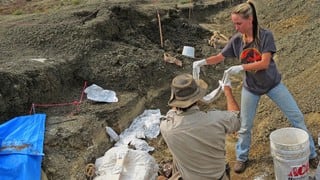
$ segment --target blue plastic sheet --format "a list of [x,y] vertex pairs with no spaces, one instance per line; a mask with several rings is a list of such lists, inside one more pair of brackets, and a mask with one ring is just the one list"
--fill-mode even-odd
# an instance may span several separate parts
[[46,114],[35,114],[31,115],[17,117],[10,120],[5,123],[0,125],[0,144],[1,142],[0,151],[0,180],[41,180],[41,164],[43,155],[43,148],[45,128],[45,124]]

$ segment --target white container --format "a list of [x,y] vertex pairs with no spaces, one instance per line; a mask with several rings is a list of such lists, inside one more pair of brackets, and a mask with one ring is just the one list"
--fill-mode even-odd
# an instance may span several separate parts
[[192,58],[196,57],[195,56],[195,49],[192,47],[188,46],[184,46],[183,48],[182,55]]
[[270,135],[270,140],[271,154],[273,158],[275,174],[276,179],[279,180],[297,179],[302,180],[309,180],[309,157],[310,153],[309,142],[309,136],[307,132],[301,129],[295,128],[282,128],[272,132]]

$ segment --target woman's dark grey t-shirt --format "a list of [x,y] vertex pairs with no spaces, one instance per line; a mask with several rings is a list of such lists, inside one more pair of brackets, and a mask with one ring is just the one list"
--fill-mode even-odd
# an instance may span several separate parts
[[224,57],[235,57],[239,59],[242,64],[246,64],[262,60],[261,59],[261,55],[264,53],[269,52],[272,54],[272,57],[268,68],[264,70],[254,71],[245,71],[245,75],[243,81],[243,86],[249,91],[255,94],[260,95],[267,93],[271,89],[281,82],[281,75],[277,69],[276,65],[274,61],[273,56],[276,51],[276,48],[272,32],[268,30],[264,29],[260,29],[260,46],[258,49],[252,44],[254,43],[244,44],[242,37],[240,33],[235,34],[221,52]]

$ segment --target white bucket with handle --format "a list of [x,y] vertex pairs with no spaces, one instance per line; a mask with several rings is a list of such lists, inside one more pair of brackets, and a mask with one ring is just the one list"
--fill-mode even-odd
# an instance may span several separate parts
[[309,180],[309,157],[310,153],[309,142],[309,136],[307,132],[301,129],[288,127],[290,128],[284,128],[278,129],[274,131],[270,134],[270,140],[271,154],[273,158],[275,174],[276,179],[279,180],[297,179],[302,180]]

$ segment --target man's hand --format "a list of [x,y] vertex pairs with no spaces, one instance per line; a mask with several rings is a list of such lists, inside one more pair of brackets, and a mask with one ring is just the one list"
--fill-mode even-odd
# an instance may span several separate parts
[[242,65],[238,65],[236,66],[232,66],[226,70],[224,71],[227,73],[231,75],[236,74],[237,74],[244,69]]
[[229,87],[231,88],[231,82],[229,78],[227,78],[227,80],[226,78],[224,82],[221,80],[219,80],[219,83],[223,91],[224,91],[224,87],[228,86]]

